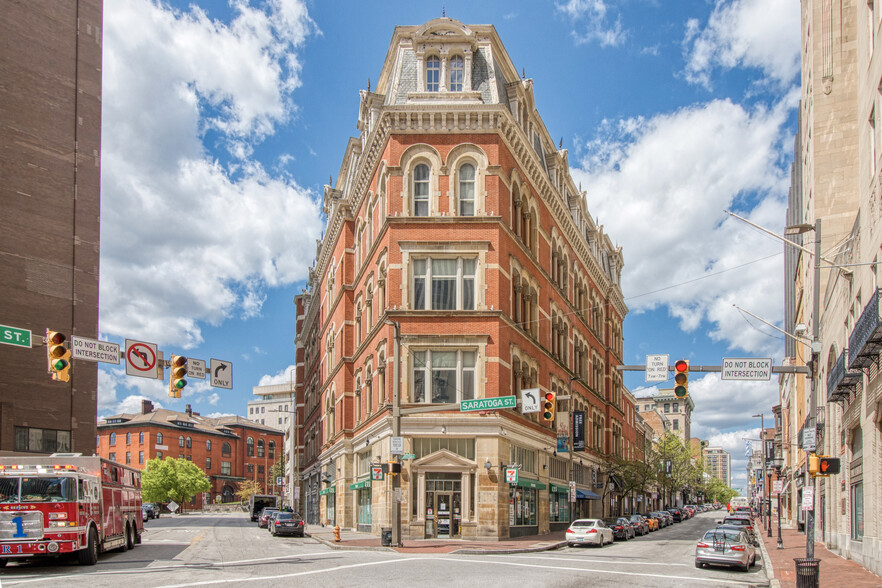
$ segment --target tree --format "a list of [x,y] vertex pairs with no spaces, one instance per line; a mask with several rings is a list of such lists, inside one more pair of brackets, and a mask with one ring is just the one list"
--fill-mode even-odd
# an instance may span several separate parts
[[274,484],[277,479],[285,477],[285,462],[283,459],[279,459],[270,467],[269,471],[270,481]]
[[210,491],[210,481],[201,469],[190,461],[185,459],[171,458],[162,459],[156,458],[148,461],[141,477],[142,489],[142,494],[145,501],[160,503],[166,503],[170,501],[176,501],[182,506],[191,500],[197,493]]
[[262,492],[262,488],[260,484],[254,480],[245,480],[239,484],[239,488],[235,494],[244,502],[248,502],[251,496],[263,493]]

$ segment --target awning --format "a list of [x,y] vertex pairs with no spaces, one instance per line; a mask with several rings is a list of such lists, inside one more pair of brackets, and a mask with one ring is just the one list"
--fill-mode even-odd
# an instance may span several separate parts
[[330,486],[330,487],[323,489],[319,491],[319,495],[335,494],[336,492],[336,486]]
[[542,490],[546,490],[546,485],[536,480],[532,480],[527,478],[523,478],[519,477],[517,483],[512,485],[520,487],[531,488]]
[[350,485],[350,490],[356,490],[366,488],[370,488],[372,484],[370,479],[366,479],[359,482]]
[[565,485],[562,485],[551,483],[549,485],[549,491],[552,493],[568,493],[569,488]]
[[577,487],[576,494],[577,499],[599,500],[601,497],[592,491],[579,489]]

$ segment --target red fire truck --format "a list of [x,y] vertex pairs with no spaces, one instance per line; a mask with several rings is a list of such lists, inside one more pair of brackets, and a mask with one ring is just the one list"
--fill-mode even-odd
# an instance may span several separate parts
[[96,563],[100,552],[118,548],[124,552],[140,542],[143,529],[141,506],[140,471],[99,457],[83,457],[79,454],[54,454],[44,457],[0,457],[0,567],[5,566],[10,559],[57,556],[76,552],[80,564],[91,565]]

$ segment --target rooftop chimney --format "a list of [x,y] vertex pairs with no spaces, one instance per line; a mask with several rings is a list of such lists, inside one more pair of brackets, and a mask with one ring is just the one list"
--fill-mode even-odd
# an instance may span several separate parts
[[192,408],[190,404],[186,404],[185,411],[188,415],[188,416],[192,416]]
[[148,414],[154,410],[154,407],[152,402],[148,400],[144,399],[146,400],[142,400],[142,414]]

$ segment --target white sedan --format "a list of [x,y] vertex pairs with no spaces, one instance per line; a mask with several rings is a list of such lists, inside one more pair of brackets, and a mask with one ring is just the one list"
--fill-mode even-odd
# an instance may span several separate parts
[[613,531],[600,519],[579,519],[572,522],[566,533],[566,540],[569,546],[584,545],[589,544],[602,546],[608,543],[613,543],[614,539]]

